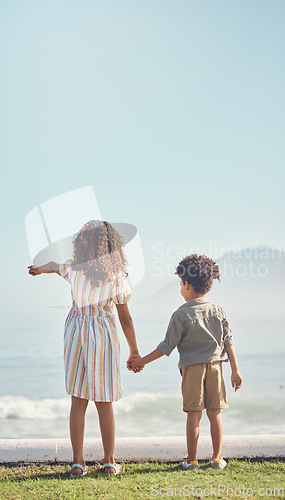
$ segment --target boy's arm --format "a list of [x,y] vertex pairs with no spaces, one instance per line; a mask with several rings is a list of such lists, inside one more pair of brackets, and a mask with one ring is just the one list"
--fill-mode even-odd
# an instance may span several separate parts
[[239,372],[238,364],[236,355],[235,350],[233,345],[227,345],[229,346],[225,346],[226,351],[228,355],[232,371],[231,378],[232,387],[235,389],[235,393],[242,385],[243,381],[241,376]]
[[177,346],[180,341],[182,335],[183,327],[183,323],[177,311],[175,311],[172,316],[170,320],[164,340],[160,343],[156,349],[150,353],[139,360],[135,360],[131,365],[131,369],[135,370],[139,367],[143,366],[165,355],[169,356],[173,350]]
[[147,355],[141,358],[133,360],[131,364],[131,368],[132,370],[139,367],[143,367],[144,365],[149,363],[157,359],[158,359],[164,355],[157,347],[156,349]]
[[29,271],[27,272],[33,276],[39,275],[43,273],[55,273],[60,274],[59,271],[59,264],[56,262],[50,262],[41,266],[28,266]]
[[[131,371],[131,362],[136,358],[140,359],[140,355],[138,349],[134,327],[131,315],[128,308],[128,306],[125,302],[125,304],[116,304],[119,320],[127,342],[129,347],[130,353],[129,357],[127,361],[127,368]],[[141,369],[144,367],[142,365]]]

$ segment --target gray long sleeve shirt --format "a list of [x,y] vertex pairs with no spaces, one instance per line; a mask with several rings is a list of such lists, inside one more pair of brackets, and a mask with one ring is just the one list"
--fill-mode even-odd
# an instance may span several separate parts
[[227,361],[228,359],[225,347],[233,344],[233,339],[230,327],[225,313],[221,307],[210,302],[204,297],[200,297],[186,302],[173,313],[168,326],[165,338],[157,347],[163,354],[169,356],[176,346],[180,355],[179,364],[179,368],[195,364],[206,363],[212,363],[218,361]]

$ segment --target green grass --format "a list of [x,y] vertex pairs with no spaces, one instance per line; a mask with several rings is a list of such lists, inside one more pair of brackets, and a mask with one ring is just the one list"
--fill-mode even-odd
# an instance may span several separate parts
[[[200,462],[200,468],[197,472],[183,471],[180,463],[158,462],[124,463],[122,473],[116,477],[103,475],[100,463],[89,464],[89,472],[87,476],[73,480],[69,477],[70,465],[64,464],[0,465],[0,500],[26,500],[37,499],[60,500],[100,498],[105,499],[128,499],[179,498],[252,498],[284,498],[284,494],[276,489],[285,488],[285,460],[230,460],[227,467],[224,471],[217,471],[210,468],[208,462]],[[219,485],[225,488],[224,492],[218,489]],[[227,487],[232,488],[233,492],[227,491]]]

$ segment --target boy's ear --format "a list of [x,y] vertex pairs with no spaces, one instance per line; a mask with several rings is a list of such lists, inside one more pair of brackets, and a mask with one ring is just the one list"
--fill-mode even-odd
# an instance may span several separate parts
[[185,282],[185,288],[186,290],[190,290],[192,287],[191,283],[190,285],[186,280]]

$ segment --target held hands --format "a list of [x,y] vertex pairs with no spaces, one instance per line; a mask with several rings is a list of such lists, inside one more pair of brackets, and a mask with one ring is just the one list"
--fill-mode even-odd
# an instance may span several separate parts
[[145,366],[142,360],[142,358],[137,358],[133,360],[131,364],[131,370],[135,373],[140,372],[144,367]]
[[39,267],[35,266],[28,266],[29,271],[28,272],[30,275],[35,276],[42,274],[42,272]]
[[127,369],[130,371],[134,371],[132,372],[137,373],[139,372],[144,368],[144,364],[141,361],[142,357],[138,354],[134,354],[136,355],[130,355],[127,361]]
[[241,376],[239,372],[240,371],[233,371],[231,376],[231,380],[232,386],[235,390],[235,393],[242,385],[243,381]]

